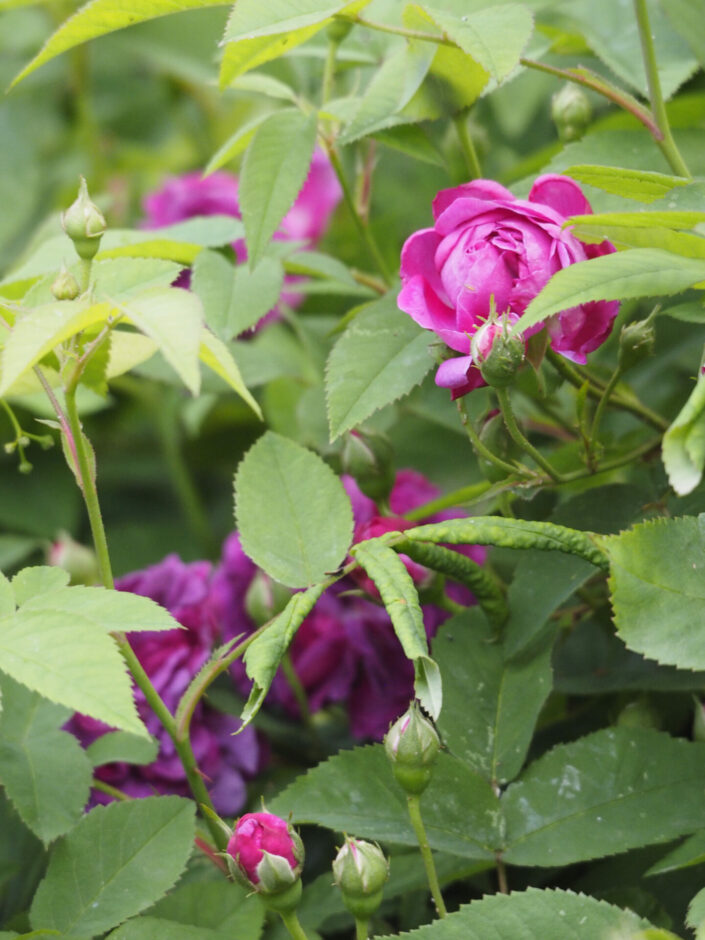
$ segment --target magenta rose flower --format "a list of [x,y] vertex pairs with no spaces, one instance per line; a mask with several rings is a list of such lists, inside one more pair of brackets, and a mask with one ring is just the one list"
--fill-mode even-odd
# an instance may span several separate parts
[[[403,245],[401,260],[402,289],[398,299],[399,307],[423,327],[433,331],[451,349],[463,355],[443,361],[436,374],[436,385],[450,388],[454,399],[484,384],[469,348],[473,334],[490,317],[491,309],[520,316],[554,273],[572,264],[616,251],[610,241],[591,246],[580,242],[563,226],[567,217],[593,211],[577,183],[568,177],[549,174],[537,178],[526,200],[517,199],[510,191],[494,181],[481,179],[439,192],[433,203],[434,227],[415,232]],[[619,301],[597,301],[570,308],[551,317],[546,324],[552,349],[579,364],[608,337],[619,308]]]
[[[157,191],[147,196],[143,203],[146,214],[145,226],[149,228],[159,228],[197,216],[207,216],[219,214],[241,218],[238,194],[238,177],[220,170],[204,178],[198,171],[170,179]],[[282,221],[279,229],[274,235],[275,240],[304,242],[304,247],[313,247],[321,238],[342,196],[340,185],[331,164],[323,151],[315,149],[307,178],[295,202]],[[285,285],[290,289],[282,291],[281,300],[292,308],[301,302],[303,295],[290,288],[301,279],[294,275],[285,275]],[[232,246],[239,263],[246,260],[247,254],[244,239],[238,239]],[[176,282],[177,286],[188,287],[191,273],[185,270]],[[260,325],[277,317],[279,312],[275,309],[262,318]]]
[[[211,565],[206,562],[183,563],[176,555],[170,555],[158,564],[119,579],[116,588],[151,598],[168,610],[186,628],[182,630],[137,633],[129,636],[133,650],[169,710],[174,713],[181,696],[198,670],[203,666],[220,636],[211,600]],[[262,758],[256,734],[250,727],[235,736],[238,722],[200,702],[196,708],[191,725],[192,745],[199,768],[207,782],[215,807],[224,815],[235,814],[246,800],[246,780],[257,774]],[[135,698],[139,714],[160,745],[157,760],[145,766],[116,763],[97,768],[95,776],[135,797],[146,796],[156,793],[186,795],[189,791],[183,767],[172,742],[149,707],[141,691],[135,687]],[[110,729],[88,716],[75,715],[67,726],[86,746]],[[106,801],[105,794],[95,793],[95,801]]]
[[262,868],[262,862],[266,862],[265,855],[274,856],[285,860],[290,869],[291,883],[300,875],[303,859],[303,847],[299,837],[287,821],[270,813],[259,812],[246,814],[239,819],[227,846],[227,852],[235,861],[242,875],[254,886],[259,886],[266,875]]

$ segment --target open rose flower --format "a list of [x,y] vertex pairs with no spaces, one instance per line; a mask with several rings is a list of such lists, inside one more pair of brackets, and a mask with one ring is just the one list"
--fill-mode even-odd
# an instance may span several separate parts
[[[481,179],[439,192],[433,203],[434,227],[415,232],[403,245],[401,260],[402,289],[398,299],[399,307],[423,327],[433,331],[451,349],[463,355],[444,360],[436,373],[436,384],[451,389],[453,399],[485,384],[469,349],[473,334],[489,317],[492,309],[519,316],[555,273],[572,264],[616,251],[610,241],[591,246],[580,242],[563,226],[568,216],[591,213],[591,208],[577,183],[566,176],[548,174],[537,178],[526,200],[518,199],[508,190],[494,181]],[[619,308],[619,301],[597,301],[576,306],[550,317],[546,324],[552,349],[579,364],[608,337]]]
[[[238,177],[220,170],[204,178],[198,171],[169,179],[159,190],[148,195],[144,201],[146,228],[161,228],[196,216],[225,215],[241,218],[238,194]],[[307,178],[294,204],[285,216],[274,236],[275,240],[301,241],[312,248],[321,238],[342,196],[340,185],[333,169],[324,152],[316,148]],[[302,300],[301,293],[284,289],[280,299],[290,307],[296,307]],[[246,260],[247,254],[244,239],[239,239],[232,246],[239,264]],[[188,287],[191,273],[184,270],[176,282],[177,286]],[[286,274],[284,283],[291,288],[300,278]],[[262,322],[276,317],[276,310],[266,315]]]
[[[116,588],[151,598],[165,607],[184,628],[171,631],[143,632],[130,635],[130,642],[141,664],[169,710],[174,713],[181,696],[194,676],[207,660],[219,636],[211,599],[211,565],[207,562],[184,563],[174,554],[157,564],[119,579]],[[246,798],[246,779],[255,775],[262,761],[256,733],[249,727],[236,736],[238,721],[200,702],[196,707],[191,724],[191,742],[199,769],[207,783],[216,809],[223,815],[233,814],[241,808]],[[171,740],[148,705],[141,690],[135,689],[135,698],[139,714],[160,746],[157,759],[149,765],[110,764],[97,768],[95,776],[134,797],[148,796],[155,793],[187,795],[189,791],[183,767]],[[66,727],[86,746],[111,729],[90,717],[76,714]],[[95,793],[94,801],[106,802],[105,794]]]

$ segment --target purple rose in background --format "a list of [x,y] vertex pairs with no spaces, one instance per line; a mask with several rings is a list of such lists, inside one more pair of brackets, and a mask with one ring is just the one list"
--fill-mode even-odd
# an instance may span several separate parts
[[[373,601],[350,592],[359,585],[351,578],[344,578],[326,591],[298,630],[289,650],[292,665],[307,695],[310,711],[315,712],[329,704],[343,704],[348,710],[351,732],[358,739],[381,739],[391,723],[406,709],[413,694],[413,666],[405,656],[384,608]],[[353,505],[356,540],[409,525],[401,515],[439,496],[440,491],[421,474],[410,469],[398,472],[389,500],[394,517],[383,516],[374,501],[363,495],[351,477],[342,478]],[[224,637],[250,633],[255,627],[244,609],[245,595],[257,568],[243,553],[238,534],[234,533],[225,541],[222,561],[213,578],[212,598],[216,615],[222,622]],[[281,706],[292,715],[299,714],[295,698],[284,676],[279,671],[269,692],[267,703]],[[427,634],[430,639],[449,614],[433,605],[423,607]],[[241,662],[233,665],[231,673],[240,693],[247,696],[250,685]],[[446,589],[456,602],[466,604],[474,602],[471,593],[461,585],[449,584]],[[459,548],[480,564],[485,560],[486,549],[476,546]],[[463,516],[458,510],[447,510],[423,520],[430,522]],[[431,574],[417,564],[411,572],[426,580]]]
[[[423,327],[433,331],[449,348],[464,355],[443,361],[436,374],[436,384],[450,388],[455,399],[484,383],[470,353],[471,336],[489,318],[493,303],[498,314],[506,312],[520,316],[554,273],[572,264],[616,251],[607,240],[597,245],[582,244],[563,226],[567,217],[593,211],[577,183],[568,177],[549,174],[537,178],[526,200],[516,199],[510,191],[494,181],[481,179],[439,192],[433,203],[434,226],[412,234],[403,245],[401,260],[402,289],[398,299],[399,307]],[[570,308],[551,317],[546,324],[552,349],[575,362],[585,363],[587,354],[602,344],[610,332],[619,307],[619,301],[597,301]],[[539,331],[539,325],[526,333]]]
[[[157,191],[147,196],[144,201],[146,228],[159,228],[194,217],[220,214],[241,218],[238,195],[238,178],[221,170],[203,178],[198,171],[170,179]],[[323,151],[315,149],[307,178],[295,202],[283,219],[279,229],[274,235],[275,240],[303,241],[305,247],[313,247],[322,236],[342,196],[340,185],[331,164]],[[295,307],[302,301],[302,295],[290,289],[300,278],[294,275],[285,275],[285,289],[280,297],[289,307]],[[239,239],[232,245],[239,263],[245,260],[247,255],[244,239]],[[187,287],[190,282],[190,272],[186,271],[179,276],[176,286]],[[278,313],[275,308],[259,324],[277,317]]]
[[[213,609],[211,594],[211,565],[206,562],[183,563],[176,555],[170,555],[158,564],[118,580],[116,588],[151,598],[168,610],[186,629],[130,634],[131,645],[141,664],[170,711],[175,712],[179,700],[193,677],[207,660],[220,633]],[[245,802],[245,780],[256,773],[260,764],[260,750],[255,732],[251,727],[234,737],[237,720],[217,712],[202,701],[195,710],[191,726],[192,745],[198,766],[204,776],[216,809],[224,815],[235,814]],[[138,711],[149,731],[159,742],[158,758],[150,765],[136,766],[120,763],[97,768],[95,776],[135,797],[151,795],[155,793],[186,795],[188,788],[183,768],[171,740],[151,711],[139,689],[134,689]],[[101,723],[82,715],[75,715],[66,727],[86,746],[110,729]],[[95,800],[105,801],[105,795],[96,792]]]

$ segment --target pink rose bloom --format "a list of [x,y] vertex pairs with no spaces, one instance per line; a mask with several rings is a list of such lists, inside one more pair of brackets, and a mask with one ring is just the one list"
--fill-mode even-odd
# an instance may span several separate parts
[[227,845],[227,852],[236,862],[243,875],[254,885],[261,883],[258,868],[264,852],[285,859],[290,865],[292,871],[296,876],[300,872],[302,851],[300,840],[292,834],[291,828],[285,820],[265,812],[247,813],[239,819],[234,832]]
[[[454,399],[484,384],[470,351],[471,336],[489,318],[493,301],[496,312],[520,315],[555,273],[572,264],[616,251],[608,240],[596,245],[582,244],[563,226],[567,217],[593,211],[577,183],[568,177],[550,174],[537,178],[526,201],[518,199],[508,190],[494,181],[481,179],[439,192],[433,203],[434,227],[415,232],[403,245],[401,260],[402,287],[397,305],[423,327],[432,331],[451,349],[463,355],[443,361],[436,374],[436,385],[450,388]],[[570,308],[551,317],[546,324],[552,349],[579,364],[608,337],[619,308],[619,301],[597,301]],[[540,325],[527,332],[537,332]]]
[[[144,201],[146,228],[161,228],[196,216],[225,215],[241,218],[238,195],[238,178],[221,170],[204,178],[198,171],[169,179],[161,189],[147,196]],[[307,178],[295,202],[282,221],[279,229],[274,236],[275,240],[303,241],[306,247],[313,247],[321,238],[342,196],[340,185],[333,169],[324,152],[316,148]],[[302,294],[290,290],[283,290],[281,300],[292,308],[302,301]],[[232,246],[239,264],[247,259],[245,239],[238,239]],[[185,270],[176,282],[177,286],[188,287],[191,273]],[[291,286],[301,279],[293,275],[285,275],[285,285]],[[276,318],[279,314],[276,309],[266,315],[260,323]]]
[[[158,564],[118,579],[117,589],[149,597],[166,608],[186,629],[130,634],[130,641],[134,652],[169,710],[174,713],[181,696],[195,675],[208,659],[215,644],[220,638],[211,602],[211,565],[206,562],[183,563],[176,555],[170,555]],[[191,741],[198,766],[205,779],[217,810],[224,815],[235,814],[246,799],[246,780],[257,774],[262,756],[256,734],[249,726],[240,735],[234,735],[240,722],[216,711],[202,701],[196,706],[191,725]],[[135,687],[135,699],[140,716],[160,746],[157,759],[150,765],[108,764],[97,769],[95,776],[135,797],[151,795],[155,793],[187,795],[189,791],[183,767],[171,740],[149,707],[141,691]],[[86,746],[111,729],[91,718],[77,713],[66,726]],[[93,802],[105,802],[110,798],[96,791]]]

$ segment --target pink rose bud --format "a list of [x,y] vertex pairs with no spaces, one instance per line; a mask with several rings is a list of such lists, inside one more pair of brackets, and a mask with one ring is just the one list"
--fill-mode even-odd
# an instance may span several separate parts
[[440,740],[432,723],[423,716],[417,704],[413,702],[408,711],[391,726],[384,740],[384,746],[396,780],[407,794],[418,795],[424,791],[431,780],[434,764],[441,746]]
[[[472,337],[490,316],[492,307],[519,317],[555,273],[571,264],[615,252],[614,246],[606,240],[596,245],[582,244],[564,224],[570,216],[591,213],[591,207],[575,180],[549,173],[536,179],[527,199],[517,199],[508,189],[491,180],[481,179],[439,192],[433,203],[434,226],[412,234],[404,244],[401,257],[402,289],[397,300],[399,307],[425,329],[433,331],[444,344],[459,355],[442,361],[436,375],[436,384],[450,389],[454,399],[486,384],[469,350]],[[618,301],[595,301],[564,310],[526,332],[527,337],[545,327],[553,350],[576,362],[585,363],[587,354],[602,344],[610,332],[619,308]]]
[[520,319],[514,314],[508,313],[497,318],[491,317],[473,336],[471,342],[471,352],[473,360],[479,367],[483,379],[490,387],[503,388],[511,384],[524,359],[524,341],[518,336],[510,336],[510,329]]
[[336,884],[341,889],[342,899],[347,909],[358,919],[368,919],[379,907],[382,900],[382,889],[389,876],[389,865],[381,849],[375,844],[352,838],[348,838],[337,854],[332,866]]
[[47,561],[49,565],[63,568],[71,575],[71,583],[75,585],[96,585],[99,581],[99,573],[96,555],[93,550],[75,541],[65,532],[61,532],[57,540],[50,545],[47,554]]
[[304,856],[303,845],[299,836],[287,821],[266,812],[246,814],[239,819],[234,832],[227,845],[227,852],[234,860],[237,872],[255,891],[266,896],[271,906],[278,910],[292,909],[297,906],[301,891],[300,877]]
[[81,177],[78,197],[70,207],[63,213],[62,224],[65,232],[72,240],[77,253],[83,260],[92,260],[98,250],[101,238],[106,228],[106,221],[99,209],[90,199],[85,178]]

